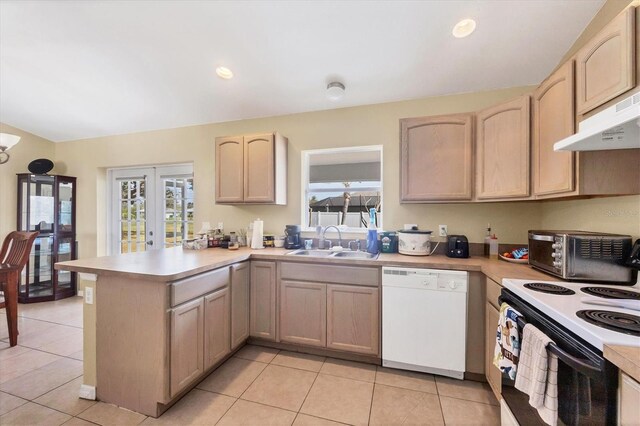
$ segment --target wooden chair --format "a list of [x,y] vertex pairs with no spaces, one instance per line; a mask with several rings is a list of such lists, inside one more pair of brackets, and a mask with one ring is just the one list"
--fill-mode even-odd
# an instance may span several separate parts
[[17,344],[18,329],[17,324],[17,307],[18,289],[20,274],[27,263],[32,245],[39,232],[27,232],[13,231],[7,235],[0,251],[0,289],[3,293],[3,299],[0,303],[0,308],[6,308],[6,312],[11,348]]

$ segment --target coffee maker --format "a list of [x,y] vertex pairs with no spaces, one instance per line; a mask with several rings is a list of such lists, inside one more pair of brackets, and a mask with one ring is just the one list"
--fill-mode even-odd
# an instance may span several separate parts
[[285,230],[285,236],[284,249],[297,249],[301,247],[301,237],[300,239],[301,225],[286,225]]

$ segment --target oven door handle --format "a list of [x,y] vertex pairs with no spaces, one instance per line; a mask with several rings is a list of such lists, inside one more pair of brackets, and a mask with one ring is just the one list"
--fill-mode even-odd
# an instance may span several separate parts
[[598,380],[602,377],[603,369],[599,366],[590,361],[577,358],[569,354],[553,343],[549,343],[547,347],[549,352],[557,356],[559,360],[560,360],[579,373],[592,378]]
[[[582,374],[595,379],[598,380],[602,375],[603,370],[601,366],[590,361],[577,358],[562,349],[552,342],[547,345],[548,351],[557,356],[559,360],[560,360],[576,371]],[[517,321],[518,326],[522,331],[527,323],[522,317],[518,317]],[[502,304],[502,297],[500,297],[500,301]]]

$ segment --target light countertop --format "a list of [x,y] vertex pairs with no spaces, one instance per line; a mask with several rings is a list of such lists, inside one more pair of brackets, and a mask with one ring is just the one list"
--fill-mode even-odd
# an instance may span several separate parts
[[604,350],[604,357],[607,359],[631,377],[640,383],[640,347],[614,346],[605,345]]
[[449,258],[443,255],[423,256],[411,256],[383,253],[375,260],[294,256],[285,256],[292,250],[273,248],[268,248],[261,250],[253,250],[249,248],[242,248],[238,250],[229,250],[216,248],[201,250],[184,250],[180,247],[166,249],[62,262],[54,264],[56,269],[103,275],[124,275],[141,279],[169,282],[249,259],[331,264],[366,266],[398,266],[475,271],[481,272],[500,284],[503,277],[527,279],[550,279],[547,275],[532,269],[529,265],[513,264],[500,260],[481,257],[473,257],[466,259]]

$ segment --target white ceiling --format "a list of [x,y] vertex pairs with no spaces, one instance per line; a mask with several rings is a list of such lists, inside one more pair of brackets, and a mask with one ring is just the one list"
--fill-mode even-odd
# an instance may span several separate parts
[[[55,141],[60,141],[333,108],[539,83],[555,66],[602,5],[605,0],[553,0],[379,1],[373,2],[335,1],[221,1],[1,1],[0,6],[0,121]],[[466,39],[455,39],[450,32],[457,20],[469,17],[477,19],[477,31]],[[325,98],[325,85],[335,77],[347,86],[344,100],[334,103]],[[214,70],[217,65],[229,66],[236,76],[227,82],[217,77]]]

